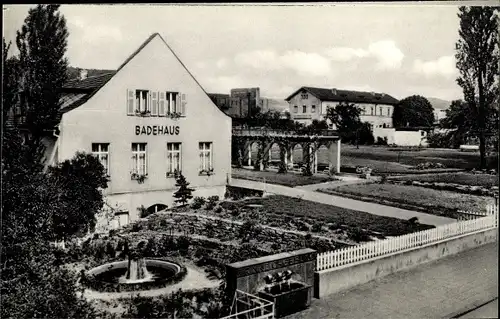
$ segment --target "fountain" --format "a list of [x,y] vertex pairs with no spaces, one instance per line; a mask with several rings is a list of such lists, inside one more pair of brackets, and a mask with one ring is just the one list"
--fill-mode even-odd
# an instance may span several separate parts
[[94,290],[109,292],[134,291],[139,291],[162,288],[170,284],[176,283],[182,280],[186,274],[186,268],[181,266],[174,262],[157,259],[147,259],[143,257],[141,246],[134,249],[129,249],[129,245],[126,241],[123,253],[129,260],[108,263],[94,268],[86,272],[82,272],[80,282],[85,286]]

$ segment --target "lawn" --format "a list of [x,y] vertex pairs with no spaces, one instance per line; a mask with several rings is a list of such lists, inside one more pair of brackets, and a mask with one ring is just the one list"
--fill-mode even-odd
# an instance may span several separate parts
[[499,186],[498,175],[480,174],[474,174],[462,172],[457,173],[451,173],[435,174],[411,176],[403,176],[390,178],[393,180],[404,181],[408,180],[413,181],[429,182],[446,183],[451,183],[455,184],[477,186],[486,187]]
[[299,173],[295,173],[279,174],[275,171],[257,171],[245,169],[232,168],[232,177],[236,178],[249,180],[263,182],[282,185],[292,187],[313,184],[321,183],[329,181],[336,180],[334,178],[326,176],[304,176]]
[[[396,163],[413,166],[426,162],[441,163],[450,168],[456,168],[465,169],[478,168],[480,158],[478,152],[463,152],[453,149],[434,149],[430,148],[414,149],[399,148],[384,146],[360,146],[359,149],[354,146],[348,145],[342,145],[342,157],[362,159]],[[490,168],[496,168],[498,161],[498,155],[488,157],[488,161]]]
[[307,222],[311,224],[320,221],[327,223],[333,223],[340,224],[355,228],[359,227],[373,232],[377,232],[387,236],[396,236],[431,228],[434,226],[421,224],[413,225],[404,220],[395,218],[375,215],[364,212],[347,209],[286,196],[274,195],[263,198],[253,198],[235,202],[224,202],[221,206],[239,205],[241,208],[251,204],[262,205],[263,214],[281,215],[283,220],[301,217]]
[[427,213],[451,217],[455,217],[453,211],[459,210],[472,211],[484,211],[492,198],[458,193],[447,191],[437,190],[421,187],[413,186],[386,184],[359,184],[355,185],[345,185],[325,190],[321,192],[336,194],[340,193],[373,199],[377,201],[382,200],[388,205],[392,202],[394,206],[400,206],[397,204],[407,204],[420,207]]

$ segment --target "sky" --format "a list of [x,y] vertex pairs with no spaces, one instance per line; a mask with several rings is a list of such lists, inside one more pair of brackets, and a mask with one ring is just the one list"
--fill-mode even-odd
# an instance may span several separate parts
[[[159,32],[208,93],[228,93],[232,87],[260,87],[261,96],[284,99],[302,86],[306,86],[383,92],[399,99],[415,94],[448,100],[462,98],[462,90],[456,83],[457,73],[454,56],[459,24],[457,5],[415,4],[346,4],[308,3],[304,5],[160,5],[62,5],[60,11],[66,18],[69,32],[67,57],[71,66],[86,68],[115,69],[153,33]],[[16,30],[20,29],[29,9],[29,5],[4,5],[4,36],[15,44]]]

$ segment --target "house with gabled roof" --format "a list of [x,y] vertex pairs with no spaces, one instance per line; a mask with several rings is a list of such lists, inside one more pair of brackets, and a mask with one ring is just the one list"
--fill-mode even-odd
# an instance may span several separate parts
[[150,212],[175,205],[173,194],[177,189],[175,177],[180,171],[195,190],[193,195],[206,197],[216,195],[222,198],[231,174],[231,118],[225,114],[214,104],[205,91],[161,36],[155,32],[116,70],[89,76],[83,72],[81,77],[71,79],[63,87],[59,125],[51,149],[49,164],[53,164],[72,158],[77,151],[91,152],[100,159],[109,177],[108,187],[104,192],[107,204],[119,217],[119,223],[124,224],[140,218],[138,208],[144,205]]
[[373,128],[392,128],[392,116],[394,108],[399,102],[396,98],[384,93],[366,92],[347,90],[342,90],[334,88],[318,88],[305,86],[298,89],[285,99],[289,105],[289,111],[293,120],[309,125],[314,120],[325,120],[328,108],[334,108],[340,103],[352,103],[361,108],[361,113],[360,117],[361,121],[370,123]]

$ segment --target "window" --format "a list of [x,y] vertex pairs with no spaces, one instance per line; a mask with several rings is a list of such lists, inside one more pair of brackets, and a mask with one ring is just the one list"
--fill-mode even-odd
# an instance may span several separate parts
[[167,143],[167,177],[172,177],[174,176],[176,171],[181,173],[181,143]]
[[150,100],[149,91],[147,90],[136,90],[135,98],[136,100],[135,106],[135,110],[136,112],[145,113],[150,112]]
[[298,113],[298,107],[296,104],[294,107],[294,113]]
[[305,105],[303,105],[302,112],[305,113],[307,112],[307,106]]
[[390,116],[390,107],[388,107],[387,110],[387,116]]
[[311,107],[311,113],[315,113],[316,111],[316,107],[317,106],[313,105]]
[[213,167],[212,148],[212,143],[210,142],[201,142],[199,144],[200,168],[200,173],[208,173],[212,171],[213,171]]
[[371,107],[371,115],[374,115],[374,107]]
[[383,115],[382,107],[379,107],[379,115]]
[[100,162],[103,166],[105,170],[106,175],[109,176],[109,144],[107,143],[92,143],[92,154],[97,157]]
[[177,92],[166,92],[166,108],[167,114],[170,113],[180,113],[180,110],[178,110],[178,102],[177,100],[179,96]]
[[132,143],[132,174],[143,176],[147,175],[147,167],[146,148],[147,144],[145,143]]
[[308,99],[308,94],[306,93],[302,93],[301,95],[301,99]]

